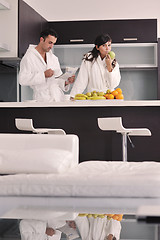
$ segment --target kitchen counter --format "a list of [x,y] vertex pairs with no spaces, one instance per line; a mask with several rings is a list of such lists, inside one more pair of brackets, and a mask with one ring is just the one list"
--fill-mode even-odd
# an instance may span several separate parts
[[114,99],[116,100],[82,100],[70,101],[70,100],[63,102],[53,102],[49,103],[32,101],[20,102],[0,102],[0,108],[7,107],[15,108],[20,107],[20,108],[23,107],[111,107],[116,107],[121,106],[119,107],[134,106],[160,106],[160,100],[138,100],[132,101],[122,100],[118,100]]
[[88,160],[97,160],[120,161],[122,160],[122,147],[121,134],[118,134],[114,131],[103,131],[98,128],[97,118],[112,117],[122,117],[122,123],[125,128],[149,128],[153,136],[135,136],[131,137],[135,148],[132,148],[128,140],[128,161],[160,161],[160,148],[159,144],[160,140],[160,101],[136,101],[114,100],[86,100],[82,101],[68,101],[55,103],[29,102],[0,102],[0,133],[25,133],[18,130],[15,125],[15,118],[29,118],[33,119],[33,124],[35,128],[62,128],[68,134],[74,134],[78,135],[80,144],[80,162]]

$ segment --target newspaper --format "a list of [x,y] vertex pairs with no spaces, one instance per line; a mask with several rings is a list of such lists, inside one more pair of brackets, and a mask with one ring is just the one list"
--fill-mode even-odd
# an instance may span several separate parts
[[75,74],[78,69],[78,67],[72,68],[74,67],[66,67],[65,73],[60,76],[60,78],[67,80],[68,78],[74,76],[72,75],[76,75]]
[[66,224],[60,228],[57,229],[64,233],[67,237],[67,240],[73,240],[79,238],[80,236],[77,231],[77,230],[70,227],[69,226],[66,222]]

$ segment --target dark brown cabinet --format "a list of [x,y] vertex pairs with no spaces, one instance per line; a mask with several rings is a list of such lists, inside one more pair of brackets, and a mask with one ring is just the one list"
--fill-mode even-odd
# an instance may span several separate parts
[[157,42],[157,19],[129,19],[127,20],[110,20],[104,21],[103,27],[103,31],[108,33],[112,36],[113,42],[114,43],[130,43],[128,42],[135,43],[147,43]]
[[83,43],[81,44],[93,43],[97,35],[103,32],[103,26],[102,21],[66,21],[62,22],[50,22],[48,23],[51,28],[55,29],[58,35],[58,39],[57,44],[78,44]]
[[108,33],[112,37],[113,43],[124,43],[131,42],[131,43],[135,42],[139,43],[144,42],[142,43],[148,42],[152,43],[153,42],[157,42],[157,19],[130,19],[126,20],[110,20],[76,21],[70,21],[52,22],[48,22],[50,28],[54,28],[57,32],[59,36],[57,44],[75,44],[79,43],[86,44],[94,43],[96,36],[102,33]]
[[45,19],[32,8],[22,0],[19,0],[18,5],[18,19],[19,17],[18,26],[18,57],[21,58],[22,58],[26,51],[30,43],[31,44],[36,44],[39,42],[39,38],[40,32],[44,29],[48,27],[48,23],[46,19]]
[[[12,102],[19,101],[20,97],[19,89],[21,92],[21,87],[19,87],[17,74],[20,60],[23,56],[28,48],[29,44],[37,44],[39,41],[39,34],[43,29],[48,27],[48,22],[39,14],[32,8],[22,0],[12,0],[12,6],[7,10],[3,10],[4,15],[3,16],[3,21],[4,29],[7,29],[9,36],[5,45],[0,43],[1,48],[0,57],[0,101],[8,102]],[[1,34],[2,36],[6,34],[5,31],[3,34],[3,27]],[[16,32],[18,28],[18,33]],[[10,23],[8,26],[8,22]]]

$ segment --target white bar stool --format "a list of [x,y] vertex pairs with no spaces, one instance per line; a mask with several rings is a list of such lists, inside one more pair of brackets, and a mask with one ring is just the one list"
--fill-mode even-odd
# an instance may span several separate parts
[[98,118],[98,125],[101,130],[110,131],[115,131],[122,134],[122,151],[123,161],[127,161],[127,136],[132,146],[133,146],[132,142],[129,136],[151,136],[151,133],[149,129],[145,128],[124,128],[122,124],[122,118],[120,117],[112,117],[110,118]]
[[15,120],[15,124],[17,128],[17,129],[25,131],[32,131],[34,133],[41,134],[45,133],[52,134],[60,134],[63,135],[61,134],[65,135],[66,134],[64,130],[62,129],[57,129],[41,128],[34,128],[33,124],[33,120],[32,119],[28,119],[16,118]]

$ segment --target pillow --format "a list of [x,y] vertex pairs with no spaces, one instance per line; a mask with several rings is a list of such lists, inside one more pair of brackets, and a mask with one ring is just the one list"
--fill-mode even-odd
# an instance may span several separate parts
[[0,150],[0,174],[5,174],[26,173],[60,173],[64,172],[71,167],[73,163],[72,161],[73,157],[72,153],[66,150],[57,149],[41,148],[42,149],[37,148],[37,149],[23,149],[10,150],[4,149],[6,150]]

